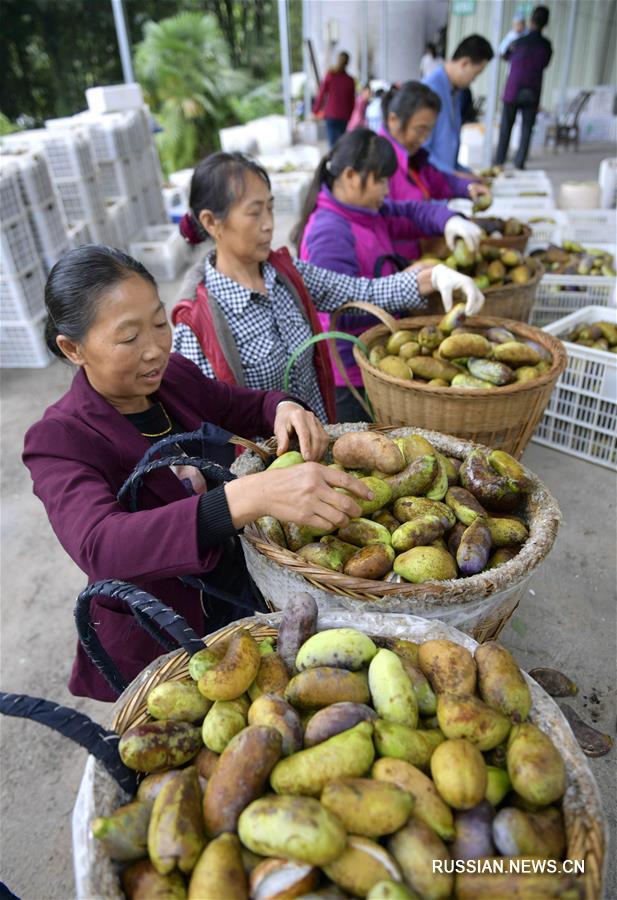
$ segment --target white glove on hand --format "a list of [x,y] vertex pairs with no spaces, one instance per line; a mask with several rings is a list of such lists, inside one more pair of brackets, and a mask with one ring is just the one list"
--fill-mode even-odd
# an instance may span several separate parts
[[465,314],[469,316],[476,314],[481,310],[485,300],[484,296],[472,279],[440,263],[431,270],[431,282],[434,288],[440,293],[445,311],[449,312],[453,305],[453,291],[458,289],[464,293],[466,299]]
[[456,238],[462,238],[470,252],[476,252],[479,248],[481,240],[486,237],[485,233],[479,226],[472,222],[461,216],[453,216],[447,222],[444,229],[444,235],[448,248],[453,251]]

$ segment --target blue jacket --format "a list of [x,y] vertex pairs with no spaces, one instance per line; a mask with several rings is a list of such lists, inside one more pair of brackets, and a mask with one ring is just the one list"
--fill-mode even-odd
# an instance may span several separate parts
[[452,86],[447,76],[444,66],[442,64],[422,80],[429,87],[439,96],[441,103],[441,110],[437,118],[436,124],[430,137],[424,146],[429,153],[429,160],[431,164],[445,172],[452,172],[463,167],[457,165],[460,142],[460,134],[462,122],[461,105],[461,94],[459,90],[452,93]]

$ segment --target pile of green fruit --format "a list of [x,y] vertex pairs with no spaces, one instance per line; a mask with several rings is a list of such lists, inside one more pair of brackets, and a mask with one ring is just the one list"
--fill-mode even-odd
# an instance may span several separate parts
[[369,354],[369,362],[383,372],[396,378],[443,387],[490,389],[514,383],[534,380],[552,368],[552,354],[539,343],[518,337],[506,327],[485,328],[465,325],[464,304],[456,304],[437,325],[425,326],[417,330],[405,329],[394,332],[388,339],[372,344]]
[[614,258],[609,252],[595,248],[586,248],[579,243],[571,241],[564,241],[561,247],[551,244],[546,248],[533,251],[531,255],[542,262],[548,274],[615,277]]
[[473,220],[475,224],[481,227],[490,238],[517,237],[523,235],[527,226],[515,217],[512,217],[505,220],[498,218],[477,218]]
[[[401,580],[417,583],[470,576],[496,567],[515,557],[530,534],[519,509],[531,484],[526,472],[515,459],[503,451],[473,450],[463,461],[441,454],[420,434],[392,439],[375,432],[349,432],[338,438],[332,446],[333,465],[359,478],[373,493],[372,501],[354,497],[363,514],[332,533],[267,517],[259,518],[256,523],[262,535],[272,542],[292,551],[311,564],[362,579],[381,580],[399,576]],[[279,465],[303,463],[300,453],[292,451],[276,460]]]
[[529,687],[509,651],[493,642],[476,647],[475,655],[454,641],[372,638],[353,627],[317,631],[317,606],[308,593],[292,597],[282,618],[276,648],[272,637],[258,643],[247,630],[238,630],[230,639],[196,653],[189,661],[189,679],[161,683],[151,690],[146,703],[152,720],[124,732],[118,748],[125,765],[145,775],[132,802],[92,822],[92,831],[113,859],[125,865],[120,877],[128,900],[249,900],[296,898],[423,900],[579,896],[574,879],[560,874],[453,874],[452,861],[523,856],[562,860],[567,846],[561,801],[566,787],[566,765],[550,737],[527,719],[532,702]]
[[524,256],[516,249],[496,246],[487,242],[481,242],[479,252],[470,251],[462,239],[457,239],[452,253],[443,259],[427,255],[420,258],[419,262],[435,264],[440,262],[471,277],[482,291],[507,285],[526,285],[532,276],[533,266],[529,265]]
[[580,323],[571,331],[561,336],[562,340],[578,344],[587,347],[617,353],[617,325],[607,321],[600,321],[593,323]]

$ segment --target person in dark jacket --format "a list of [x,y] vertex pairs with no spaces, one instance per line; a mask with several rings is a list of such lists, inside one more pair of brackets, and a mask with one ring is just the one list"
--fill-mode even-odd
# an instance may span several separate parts
[[503,57],[510,62],[510,69],[503,96],[503,105],[498,146],[495,163],[502,166],[507,156],[511,133],[517,113],[520,109],[522,117],[522,126],[520,142],[514,161],[515,166],[520,169],[524,169],[528,153],[531,136],[540,103],[543,73],[552,58],[552,45],[542,34],[543,29],[549,22],[549,9],[544,6],[539,6],[534,9],[531,17],[529,30],[527,34],[510,44]]
[[338,56],[337,64],[327,72],[313,105],[313,113],[317,114],[323,111],[329,145],[331,149],[345,131],[354,109],[355,99],[355,81],[345,70],[349,62],[349,54],[343,51]]
[[[171,330],[153,278],[140,263],[114,248],[87,245],[67,253],[52,269],[46,286],[47,342],[51,351],[78,367],[70,388],[26,433],[23,459],[31,473],[34,488],[63,547],[90,580],[119,579],[134,583],[172,607],[202,636],[249,612],[180,581],[181,576],[196,575],[237,599],[251,592],[236,535],[246,524],[265,514],[327,530],[361,513],[352,496],[369,497],[365,485],[343,472],[318,464],[328,445],[327,435],[313,413],[293,397],[278,391],[256,391],[206,378],[192,362],[171,351]],[[303,465],[260,472],[218,486],[208,485],[199,469],[186,465],[154,471],[144,479],[138,512],[131,512],[116,498],[120,488],[151,445],[165,437],[196,430],[205,421],[247,438],[275,433],[281,454],[295,433],[305,461]],[[92,614],[101,643],[127,681],[162,653],[159,645],[141,629],[121,601],[100,596],[93,599]],[[114,701],[113,691],[79,645],[68,688],[74,695]],[[196,448],[183,448],[194,456],[206,456],[200,441]]]

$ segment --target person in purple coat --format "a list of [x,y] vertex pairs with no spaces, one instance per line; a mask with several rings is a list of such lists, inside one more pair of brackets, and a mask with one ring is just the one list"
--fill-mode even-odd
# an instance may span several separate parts
[[[283,392],[252,390],[209,379],[190,361],[171,351],[171,330],[153,278],[142,265],[118,250],[89,244],[66,254],[52,269],[46,287],[46,339],[51,352],[78,367],[70,388],[26,433],[23,458],[58,539],[89,580],[118,579],[134,583],[172,607],[200,634],[208,633],[245,614],[252,598],[241,551],[235,536],[247,524],[263,514],[328,530],[361,513],[353,497],[335,490],[342,487],[356,496],[369,497],[365,485],[343,472],[318,464],[328,445],[327,434],[310,409]],[[295,434],[305,461],[303,465],[266,471],[217,486],[209,485],[199,470],[188,465],[157,470],[147,476],[140,494],[140,510],[132,513],[116,499],[119,489],[151,445],[165,437],[196,430],[205,421],[247,438],[275,433],[282,454]],[[92,613],[102,645],[127,680],[132,679],[161,653],[161,647],[142,630],[121,602],[103,596],[94,599]],[[115,694],[79,645],[68,687],[74,695],[114,701]],[[187,586],[179,577],[198,574],[213,586],[212,595]],[[214,588],[236,598],[248,598],[243,608],[216,600]],[[198,441],[178,449],[202,458],[210,450]]]
[[542,34],[543,29],[549,22],[549,9],[545,6],[538,6],[532,12],[529,30],[526,34],[510,44],[502,57],[510,62],[510,69],[503,96],[503,105],[498,146],[495,161],[497,165],[503,165],[507,156],[511,133],[519,109],[522,117],[522,125],[520,143],[515,156],[514,163],[516,168],[524,169],[528,153],[532,133],[540,102],[544,69],[548,66],[552,56],[552,45]]
[[[448,245],[453,248],[456,238],[462,238],[473,252],[477,249],[483,233],[479,227],[442,205],[421,200],[395,201],[388,199],[389,181],[397,170],[397,155],[388,140],[363,127],[345,134],[321,161],[306,199],[302,216],[291,237],[299,248],[300,259],[333,271],[357,277],[380,278],[413,267],[408,264],[420,256],[419,238],[444,234]],[[351,312],[339,316],[338,329],[353,334],[358,334],[377,323],[373,316]],[[337,394],[337,410],[342,414],[346,403],[350,422],[361,415],[337,368],[333,365]],[[339,340],[337,346],[352,384],[356,387],[363,386],[361,373],[353,360],[352,344]],[[480,309],[482,299],[471,297],[471,282],[466,286],[469,308]],[[329,314],[319,313],[323,329],[328,330]],[[437,265],[435,279],[449,277]]]

